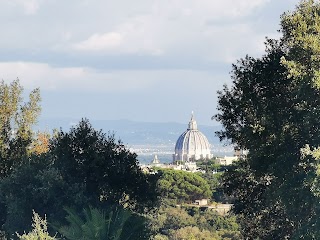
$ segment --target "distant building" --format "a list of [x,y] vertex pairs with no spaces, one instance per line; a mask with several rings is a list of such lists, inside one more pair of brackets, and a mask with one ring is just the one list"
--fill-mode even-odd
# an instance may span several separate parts
[[181,170],[191,172],[199,172],[202,170],[199,170],[196,164],[196,162],[185,162],[181,164],[174,164],[170,165],[170,169],[171,168],[175,170]]
[[200,200],[195,200],[194,204],[197,205],[201,206],[205,206],[208,205],[209,201],[208,203],[208,199],[198,199]]
[[218,164],[223,165],[225,166],[230,165],[235,161],[237,161],[239,158],[236,156],[229,157],[225,156],[226,157],[220,158],[222,157],[216,158],[215,162]]
[[159,159],[158,159],[157,155],[155,155],[153,160],[152,161],[150,165],[152,166],[159,167],[163,165],[161,164]]
[[215,162],[218,164],[223,165],[230,165],[234,163],[232,162],[238,161],[240,159],[246,158],[247,154],[248,154],[248,150],[244,150],[236,147],[235,149],[234,147],[234,156],[230,156],[220,157],[216,158]]
[[212,155],[210,151],[210,145],[205,135],[197,129],[197,124],[192,113],[191,119],[188,125],[187,130],[183,133],[181,135],[178,139],[175,146],[175,152],[173,155],[173,162],[180,161],[188,162],[189,161],[195,161],[201,159],[211,159]]

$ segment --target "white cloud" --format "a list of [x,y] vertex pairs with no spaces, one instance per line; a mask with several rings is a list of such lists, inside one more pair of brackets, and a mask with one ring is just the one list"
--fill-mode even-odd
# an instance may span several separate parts
[[[250,14],[257,8],[262,6],[271,0],[240,0],[236,1],[232,0],[219,1],[205,0],[154,0],[147,8],[142,11],[137,10],[116,23],[102,34],[92,33],[86,38],[74,43],[72,47],[77,50],[96,51],[100,51],[118,53],[132,53],[157,55],[164,54],[176,51],[192,51],[193,48],[196,51],[204,45],[215,44],[218,36],[212,36],[210,39],[202,33],[213,27],[224,29],[224,26],[220,26],[220,21],[240,18]],[[210,26],[206,24],[210,21],[214,24]],[[219,19],[219,23],[214,23],[214,21]],[[237,25],[237,21],[233,22]],[[238,32],[237,30],[234,35]]]
[[[11,81],[18,78],[20,79],[22,85],[28,89],[32,89],[38,87],[45,90],[59,91],[64,90],[89,91],[96,92],[110,92],[117,91],[121,92],[142,90],[153,84],[152,79],[141,78],[142,72],[137,71],[133,74],[126,71],[120,71],[100,72],[90,68],[74,67],[70,68],[54,67],[43,63],[21,62],[0,62],[0,78],[6,81]],[[140,75],[135,80],[131,80],[133,75]]]
[[[221,89],[223,83],[230,81],[229,70],[230,63],[247,54],[260,56],[264,48],[263,43],[265,36],[272,36],[278,28],[280,14],[292,7],[298,0],[149,0],[121,0],[117,1],[105,0],[69,0],[65,1],[49,0],[0,0],[0,27],[3,33],[0,39],[0,78],[10,82],[18,77],[25,88],[29,89],[40,87],[46,94],[43,101],[48,108],[44,107],[50,116],[63,116],[63,111],[68,116],[98,116],[102,119],[111,118],[123,118],[158,121],[176,121],[184,113],[189,114],[192,109],[197,112],[207,112],[208,120],[213,113],[216,100],[216,90]],[[180,121],[185,122],[184,116]],[[212,69],[207,71],[198,69]]]
[[55,68],[51,67],[47,64],[42,63],[22,62],[0,62],[0,70],[1,74],[0,76],[2,80],[9,81],[19,78],[23,86],[29,89],[40,87],[44,89],[55,89],[64,85],[65,82],[67,85],[76,83],[76,79],[80,77],[84,76],[85,70],[81,68]]
[[120,46],[123,41],[123,37],[120,33],[114,32],[109,32],[111,33],[99,34],[94,34],[86,40],[81,42],[74,45],[74,48],[80,50],[91,50],[95,51],[106,50],[111,50],[119,46]]
[[36,13],[40,7],[40,4],[38,0],[20,0],[22,1],[18,1],[24,6],[25,12],[27,14],[31,14],[31,15]]
[[162,44],[161,38],[158,38],[157,33],[162,34],[163,32],[161,28],[158,24],[159,20],[154,19],[152,15],[139,15],[141,16],[136,16],[115,27],[114,31],[103,33],[105,34],[99,34],[95,33],[87,39],[73,44],[73,48],[77,50],[86,51],[101,51],[117,53],[125,53],[136,54],[145,53],[154,55],[158,55],[163,53],[161,48]]
[[[123,0],[116,1],[86,0],[70,0],[63,2],[52,0],[0,0],[10,4],[20,5],[26,12],[33,13],[38,12],[41,5],[41,14],[35,14],[31,17],[20,18],[15,11],[13,15],[8,14],[12,8],[0,8],[0,15],[8,16],[8,21],[0,21],[0,26],[6,34],[0,39],[0,51],[12,53],[22,52],[23,56],[15,59],[25,59],[31,61],[40,61],[44,59],[54,59],[56,64],[59,58],[64,62],[64,54],[79,55],[96,63],[95,56],[108,55],[137,55],[151,57],[160,55],[169,59],[200,59],[195,62],[201,62],[205,59],[227,63],[246,54],[260,54],[263,47],[264,36],[272,34],[272,28],[276,33],[278,19],[272,18],[260,18],[265,12],[264,7],[278,6],[277,0],[226,0],[222,1],[202,0],[139,0],[135,1]],[[292,0],[284,0],[282,5],[293,5]],[[268,25],[275,25],[267,30],[263,27]],[[42,56],[42,53],[55,55],[53,56]],[[41,56],[37,59],[33,58],[34,55]],[[30,57],[31,53],[37,53]]]
[[[184,70],[136,70],[98,71],[94,69],[77,67],[68,68],[54,67],[47,64],[27,62],[0,62],[0,79],[10,82],[14,79],[20,78],[22,86],[28,89],[39,87],[44,90],[55,91],[62,91],[66,90],[90,92],[111,93],[119,92],[120,93],[153,91],[157,89],[170,88],[175,91],[175,85],[192,86],[196,87],[199,85],[194,83],[194,79],[198,79],[198,81],[212,81],[211,86],[215,89],[219,89],[212,86],[217,85],[221,86],[228,79],[227,75],[220,75],[219,79],[220,83],[212,80],[215,75],[206,71]],[[185,89],[187,91],[194,91],[194,88],[188,86],[189,90]]]
[[10,6],[15,7],[17,6],[22,8],[25,14],[30,15],[34,15],[38,11],[40,7],[40,2],[43,0],[2,0],[0,3],[3,2],[6,4],[8,4]]

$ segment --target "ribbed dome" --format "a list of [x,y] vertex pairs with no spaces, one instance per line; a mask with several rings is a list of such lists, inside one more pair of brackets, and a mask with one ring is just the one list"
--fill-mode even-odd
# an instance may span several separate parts
[[200,132],[197,128],[197,124],[192,113],[192,116],[188,126],[188,128],[178,139],[175,146],[175,153],[173,157],[174,162],[175,161],[177,160],[190,161],[202,159],[208,159],[212,157],[210,151],[210,145],[207,139],[204,134]]

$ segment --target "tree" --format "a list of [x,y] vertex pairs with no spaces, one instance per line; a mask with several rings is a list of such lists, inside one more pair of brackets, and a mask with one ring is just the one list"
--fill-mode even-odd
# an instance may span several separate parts
[[72,206],[76,209],[80,210],[87,204],[88,200],[85,196],[85,188],[81,184],[73,183],[72,184],[65,182],[59,170],[52,167],[52,159],[46,154],[41,156],[33,156],[28,163],[26,163],[13,171],[9,176],[1,181],[0,188],[0,198],[6,207],[1,214],[5,216],[3,224],[3,228],[10,237],[14,236],[16,232],[29,231],[33,210],[42,215],[46,215],[51,222],[58,222],[63,223],[65,218],[66,213],[63,209],[64,206]]
[[0,181],[0,207],[4,206],[3,211],[0,215],[3,219],[3,229],[12,237],[16,231],[29,230],[33,209],[41,215],[46,214],[52,223],[64,223],[66,213],[62,208],[70,206],[78,212],[90,205],[95,208],[104,209],[110,202],[116,205],[120,205],[142,212],[154,207],[157,203],[156,175],[147,175],[143,173],[138,164],[135,154],[130,152],[120,143],[115,142],[113,136],[108,137],[100,131],[94,130],[87,120],[82,120],[76,128],[72,128],[69,133],[61,132],[51,140],[49,153],[31,154],[23,164],[13,170],[11,174]]
[[108,136],[100,131],[95,130],[91,125],[88,120],[83,120],[75,127],[71,128],[70,133],[59,132],[53,140],[51,144],[51,153],[53,157],[53,166],[61,172],[62,177],[66,183],[71,185],[75,183],[85,186],[85,194],[89,201],[88,205],[97,206],[102,203],[107,202],[118,204],[141,211],[145,208],[152,207],[156,204],[158,195],[156,191],[156,184],[157,176],[143,173],[138,164],[137,155],[127,150],[121,142],[116,142],[113,135]]
[[3,80],[0,83],[0,179],[9,175],[16,166],[19,166],[23,157],[27,154],[29,147],[32,141],[32,133],[31,128],[36,122],[41,110],[40,104],[40,93],[39,89],[35,89],[30,93],[28,102],[24,103],[22,101],[23,88],[17,79],[10,84],[6,84]]
[[196,228],[209,234],[209,236],[214,236],[218,239],[225,239],[224,236],[233,236],[235,237],[230,239],[241,239],[238,229],[238,225],[234,216],[219,216],[215,210],[209,209],[204,210],[198,207],[182,207],[162,205],[159,210],[156,214],[150,217],[149,224],[149,228],[153,234],[153,239],[166,239],[166,237],[173,240],[173,236],[178,232],[186,232],[182,229],[196,227]]
[[[246,57],[233,66],[232,76],[233,84],[231,90],[226,87],[219,94],[218,114],[214,118],[222,123],[225,129],[218,133],[221,139],[229,139],[237,147],[250,150],[247,158],[243,159],[224,175],[224,191],[237,199],[233,210],[240,215],[243,235],[249,239],[319,238],[319,195],[317,195],[319,178],[318,161],[315,157],[316,151],[311,151],[320,145],[320,128],[318,124],[320,113],[320,33],[320,4],[311,0],[300,2],[295,11],[283,14],[281,18],[281,28],[282,38],[278,41],[267,38],[266,47],[266,54],[260,58]],[[305,154],[307,146],[311,146],[310,154]]]
[[33,211],[33,223],[32,225],[33,229],[30,233],[21,235],[17,234],[18,238],[22,240],[55,240],[56,238],[50,236],[47,230],[47,222],[46,218],[42,219],[37,213]]
[[197,174],[184,171],[170,170],[162,169],[158,171],[160,178],[158,184],[159,190],[164,198],[173,199],[179,202],[192,202],[198,199],[210,198],[212,194],[210,188],[209,184],[203,178]]
[[[23,89],[18,80],[16,80],[8,84],[2,80],[0,83],[0,182],[7,177],[24,162],[26,162],[29,154],[29,148],[33,140],[32,127],[36,122],[41,110],[39,103],[40,103],[40,93],[39,89],[34,89],[29,95],[29,101],[23,103]],[[6,194],[0,191],[0,229],[6,218],[6,206],[1,195]]]
[[48,152],[49,152],[50,138],[50,134],[45,132],[37,132],[35,139],[33,140],[31,148],[30,147],[31,153],[38,155],[44,154]]

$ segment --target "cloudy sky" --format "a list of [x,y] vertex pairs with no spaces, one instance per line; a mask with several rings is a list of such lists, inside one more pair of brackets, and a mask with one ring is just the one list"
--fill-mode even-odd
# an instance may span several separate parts
[[108,119],[123,119],[158,122],[188,122],[192,110],[200,124],[214,125],[210,118],[216,112],[216,91],[222,88],[223,84],[231,82],[229,75],[232,63],[248,54],[254,56],[262,56],[264,49],[263,43],[266,36],[278,39],[279,17],[285,11],[294,9],[299,0],[119,0],[115,1],[107,0],[0,0],[0,77],[7,82],[19,78],[26,91],[40,86],[42,97],[42,119],[53,118],[63,118],[78,119],[85,117],[95,120]]

